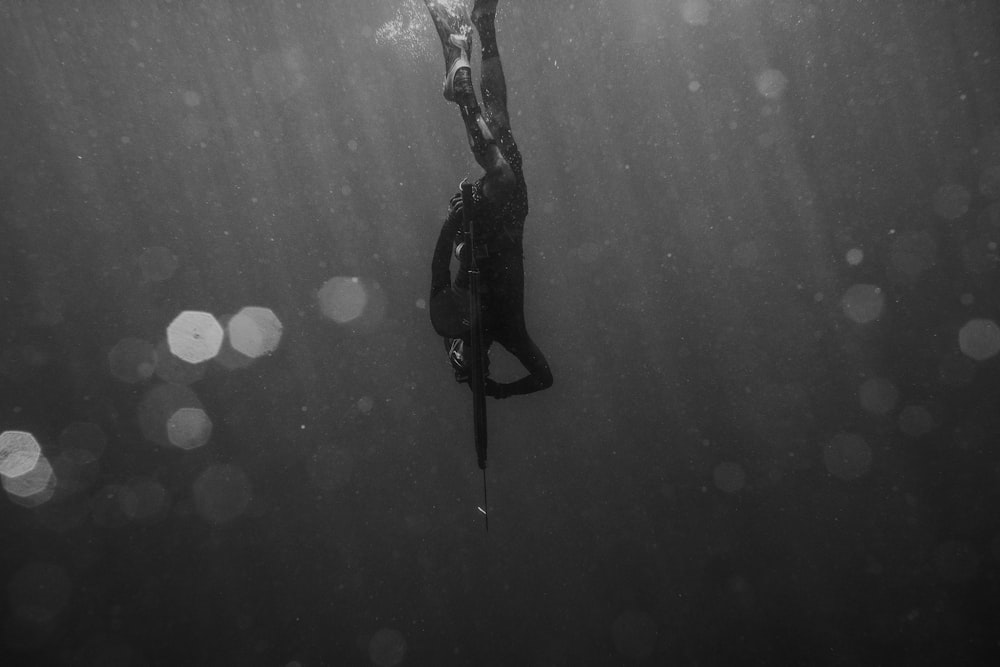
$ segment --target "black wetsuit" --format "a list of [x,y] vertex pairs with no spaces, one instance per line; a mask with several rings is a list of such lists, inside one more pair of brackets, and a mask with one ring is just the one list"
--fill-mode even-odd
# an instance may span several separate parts
[[[495,208],[483,195],[483,178],[478,179],[473,188],[473,216],[476,226],[477,263],[480,273],[481,299],[485,337],[488,345],[496,340],[517,358],[530,374],[513,383],[501,384],[487,380],[487,393],[500,398],[511,395],[531,393],[552,386],[552,375],[544,356],[528,335],[524,317],[523,231],[528,209],[527,189],[523,174],[521,154],[509,130],[503,130],[498,138],[501,151],[515,175],[516,183],[513,193],[501,207]],[[455,245],[466,240],[461,209],[453,208],[441,229],[432,261],[432,297],[445,290],[454,290],[457,307],[467,303],[469,244],[465,243],[460,254],[460,270],[452,287],[450,261]]]

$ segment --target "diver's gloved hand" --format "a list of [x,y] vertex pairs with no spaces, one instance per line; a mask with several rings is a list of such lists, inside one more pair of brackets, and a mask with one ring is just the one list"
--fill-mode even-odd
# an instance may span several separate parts
[[450,200],[449,205],[449,213],[452,215],[460,215],[463,210],[463,200],[461,192],[457,192]]
[[506,398],[510,395],[507,390],[505,385],[497,382],[488,377],[485,381],[485,395],[493,398],[502,399]]

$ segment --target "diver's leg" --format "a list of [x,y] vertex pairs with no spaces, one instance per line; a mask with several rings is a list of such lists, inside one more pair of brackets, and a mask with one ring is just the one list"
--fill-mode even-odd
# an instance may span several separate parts
[[464,12],[452,12],[447,6],[434,0],[425,0],[425,4],[429,10],[443,48],[446,75],[443,94],[448,101],[456,102],[461,106],[476,106],[476,101],[472,84],[469,50],[471,46],[472,26],[468,17]]
[[495,36],[495,17],[498,0],[476,0],[471,17],[479,34],[482,50],[481,90],[486,116],[492,130],[500,137],[504,130],[509,130],[509,117],[507,109],[507,95],[506,84]]
[[477,101],[472,83],[469,56],[472,28],[468,15],[464,11],[454,12],[442,3],[434,0],[425,0],[441,41],[444,53],[446,74],[444,93],[446,99],[458,103],[471,149],[477,162],[485,170],[484,191],[486,198],[494,202],[506,200],[514,186],[514,174],[500,149]]
[[511,383],[498,384],[494,383],[494,390],[493,395],[498,398],[531,393],[549,388],[553,383],[553,377],[545,356],[529,336],[522,320],[519,326],[509,336],[497,337],[497,341],[501,343],[508,351],[516,357],[529,374]]

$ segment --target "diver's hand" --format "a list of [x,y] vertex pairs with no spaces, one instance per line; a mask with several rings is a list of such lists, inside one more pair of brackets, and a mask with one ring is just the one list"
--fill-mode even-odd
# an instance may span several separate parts
[[510,395],[507,391],[505,385],[497,382],[489,378],[485,379],[485,394],[493,398],[502,399],[506,398]]
[[463,211],[463,200],[461,192],[454,194],[450,200],[449,205],[449,215],[461,215]]

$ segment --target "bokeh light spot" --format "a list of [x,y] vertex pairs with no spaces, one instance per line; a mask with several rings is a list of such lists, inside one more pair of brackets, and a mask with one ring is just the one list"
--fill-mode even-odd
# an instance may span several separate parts
[[150,342],[136,338],[126,337],[119,341],[109,352],[109,365],[111,374],[120,381],[131,383],[137,383],[149,379],[154,373],[156,366],[157,358],[155,348]]
[[933,209],[938,216],[953,221],[959,219],[968,211],[971,200],[971,194],[966,188],[958,184],[946,184],[937,189],[933,198]]
[[882,290],[877,285],[863,284],[855,284],[846,291],[841,301],[843,310],[847,317],[857,323],[862,324],[868,323],[878,319],[881,314],[884,304],[884,296]]
[[205,412],[199,408],[185,407],[179,409],[170,416],[167,423],[167,436],[171,444],[181,449],[189,450],[204,446],[210,438],[212,427],[211,421]]
[[214,316],[207,312],[195,311],[184,311],[173,320],[167,329],[167,340],[170,351],[179,358],[189,363],[196,364],[209,360],[218,354],[224,335],[223,329]]
[[984,361],[1000,353],[1000,328],[993,320],[976,318],[969,321],[959,330],[959,347],[963,354],[977,361]]
[[617,617],[612,626],[612,635],[615,646],[619,653],[633,660],[644,660],[652,654],[657,638],[657,629],[654,619],[647,613],[639,611],[630,610],[624,612]]
[[394,667],[402,662],[407,650],[407,644],[401,633],[393,629],[383,628],[375,633],[369,642],[369,656],[372,662],[379,667]]
[[193,485],[193,494],[195,507],[199,516],[213,524],[223,524],[231,521],[243,514],[251,501],[251,488],[250,481],[242,470],[234,465],[226,464],[216,464],[208,467],[199,475]]
[[935,428],[936,424],[934,417],[926,407],[918,405],[910,405],[903,408],[900,412],[898,423],[901,431],[908,436],[914,438],[920,437],[930,432]]
[[267,308],[259,307],[245,307],[229,320],[227,327],[230,344],[234,350],[250,358],[258,358],[271,353],[278,347],[282,334],[282,324],[273,311]]
[[879,377],[873,377],[864,381],[859,390],[859,397],[862,408],[869,413],[882,416],[888,414],[896,405],[899,399],[899,392],[895,385],[887,379]]
[[31,470],[17,477],[3,477],[2,486],[12,500],[25,507],[36,507],[49,501],[55,493],[56,478],[52,466],[46,458],[42,455]]
[[733,462],[724,462],[717,465],[713,472],[713,477],[715,485],[718,489],[726,493],[736,493],[744,488],[746,480],[746,475],[744,469],[740,464]]
[[708,24],[710,17],[711,9],[707,0],[684,0],[680,9],[683,20],[690,25],[694,25],[703,26]]
[[857,266],[861,264],[864,258],[864,253],[862,249],[858,248],[853,248],[848,250],[845,256],[847,263],[851,266]]
[[162,384],[153,388],[143,397],[138,409],[139,424],[143,434],[148,440],[163,446],[173,446],[168,430],[168,424],[173,416],[180,410],[184,408],[195,408],[203,410],[202,405],[194,392],[186,386],[171,384]]
[[338,323],[344,324],[356,319],[362,315],[368,302],[368,295],[364,286],[357,277],[334,277],[327,281],[319,291],[318,296],[320,309],[324,316]]
[[0,475],[7,478],[19,477],[32,471],[36,466],[41,456],[41,448],[34,436],[28,432],[12,430],[0,433]]
[[776,69],[766,69],[757,76],[756,81],[756,88],[761,95],[768,99],[776,99],[781,97],[784,93],[788,83],[787,79],[783,73]]
[[838,478],[847,481],[858,479],[868,472],[872,463],[872,451],[862,435],[843,433],[835,436],[824,446],[823,455],[824,464],[828,472]]
[[41,624],[49,622],[68,605],[71,596],[72,582],[66,569],[62,566],[54,563],[37,562],[25,565],[15,572],[8,585],[8,593],[10,605],[16,616],[29,622]]

